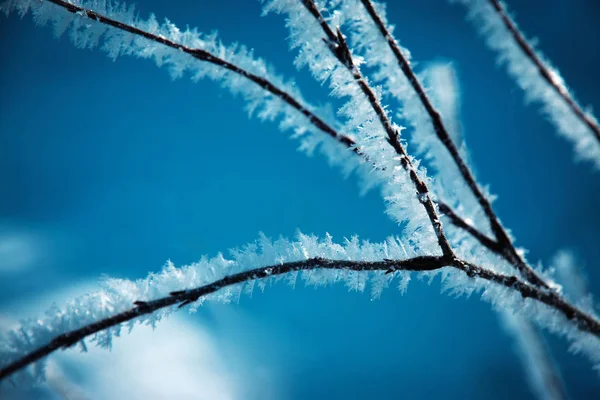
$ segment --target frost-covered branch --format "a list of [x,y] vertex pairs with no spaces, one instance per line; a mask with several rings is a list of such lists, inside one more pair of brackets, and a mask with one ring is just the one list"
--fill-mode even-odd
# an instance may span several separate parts
[[131,25],[115,20],[90,9],[61,0],[44,0],[64,8],[67,11],[79,15],[112,27],[144,38],[187,54],[198,60],[210,63],[232,72],[253,82],[266,91],[277,97],[306,117],[315,127],[349,147],[355,146],[350,138],[346,136],[338,134],[333,128],[307,108],[298,100],[284,90],[280,88],[264,77],[253,73],[243,68],[225,60],[208,51],[198,48],[191,48],[181,43],[178,43],[161,35],[154,34]]
[[[410,84],[428,115],[438,138],[450,154],[462,177],[484,211],[496,240],[497,246],[505,257],[524,275],[527,280],[536,285],[547,288],[548,286],[525,261],[516,249],[494,211],[490,202],[479,186],[474,176],[451,137],[440,114],[435,108],[412,69],[408,60],[402,52],[398,44],[378,14],[370,0],[360,0],[396,58],[398,65]],[[477,235],[474,229],[466,229],[484,244],[491,245],[483,236]],[[461,228],[465,229],[469,226],[460,224]]]
[[393,126],[378,98],[374,91],[363,76],[358,66],[355,62],[346,41],[339,28],[334,32],[325,20],[313,0],[301,0],[303,4],[311,15],[316,19],[327,37],[325,41],[331,52],[341,64],[345,66],[351,74],[377,116],[387,135],[387,141],[399,157],[401,166],[408,173],[417,192],[419,201],[425,209],[443,254],[447,257],[453,257],[454,253],[446,237],[426,182],[420,178],[414,165],[400,141],[398,129]]
[[585,113],[573,98],[555,71],[550,67],[544,64],[541,58],[527,41],[514,22],[507,13],[500,1],[496,0],[489,0],[489,1],[516,42],[523,52],[536,66],[541,76],[564,101],[572,111],[589,129],[600,144],[600,127],[594,117]]
[[[250,115],[256,112],[261,119],[273,121],[280,116],[280,130],[293,129],[294,137],[300,139],[300,149],[310,154],[318,147],[331,163],[340,165],[348,173],[359,168],[361,161],[349,155],[360,152],[351,136],[340,134],[334,118],[318,116],[318,109],[304,100],[297,86],[281,78],[262,59],[254,57],[252,51],[241,45],[223,46],[215,34],[204,35],[193,29],[181,30],[169,21],[159,24],[153,14],[146,21],[138,17],[132,7],[117,3],[82,0],[65,1],[61,0],[9,0],[0,3],[0,10],[7,14],[15,10],[22,16],[30,12],[38,25],[52,25],[56,37],[68,31],[70,38],[77,47],[90,48],[101,45],[101,49],[114,59],[121,55],[130,55],[154,60],[159,67],[166,65],[174,79],[182,76],[184,72],[189,72],[194,81],[204,78],[209,78],[234,94],[241,94],[247,102],[247,109]],[[350,152],[341,151],[336,142],[344,145]]]
[[467,232],[480,243],[487,248],[487,249],[500,256],[505,256],[499,244],[493,239],[489,237],[484,233],[480,231],[474,226],[463,219],[450,207],[446,204],[442,202],[438,202],[440,213],[448,217],[452,224],[458,228],[462,229]]
[[498,53],[500,61],[506,64],[508,72],[525,92],[527,100],[531,100],[541,103],[543,112],[554,125],[558,133],[574,143],[577,158],[591,161],[596,169],[600,169],[600,126],[597,120],[589,110],[584,111],[574,98],[557,70],[534,47],[525,37],[499,0],[449,0],[453,2],[463,3],[469,9],[469,17],[485,39],[489,47]]
[[111,316],[57,336],[48,343],[23,356],[0,369],[0,380],[7,378],[16,372],[60,349],[70,348],[84,339],[100,332],[140,317],[174,305],[181,307],[197,301],[201,298],[227,287],[234,285],[298,271],[305,271],[319,269],[327,269],[353,271],[387,271],[388,273],[396,271],[429,271],[445,267],[444,260],[440,257],[426,256],[403,260],[384,260],[377,262],[338,260],[331,260],[316,257],[301,261],[292,262],[258,268],[231,275],[209,284],[197,288],[172,292],[167,296],[155,300],[145,301],[136,300],[133,307],[123,312]]
[[[281,128],[294,128],[297,137],[303,135],[303,146],[310,150],[324,139],[341,143],[373,166],[371,180],[382,185],[388,213],[401,223],[406,240],[392,239],[380,244],[360,243],[354,238],[342,245],[334,244],[329,236],[323,241],[301,235],[299,241],[291,242],[281,239],[275,243],[262,238],[260,244],[234,251],[233,260],[221,256],[179,269],[170,264],[160,273],[138,281],[108,280],[101,291],[77,299],[63,308],[54,305],[42,318],[24,323],[0,342],[1,379],[33,363],[33,378],[43,375],[43,363],[35,363],[56,350],[79,344],[85,349],[84,338],[91,337],[98,345],[110,346],[112,336],[119,334],[122,326],[132,327],[137,323],[153,324],[179,307],[213,299],[228,301],[254,286],[285,277],[294,283],[298,273],[308,282],[317,285],[343,281],[353,290],[363,290],[370,282],[375,298],[397,276],[401,276],[400,289],[405,290],[410,270],[429,277],[440,274],[444,291],[455,295],[479,293],[496,308],[516,314],[570,340],[574,348],[583,351],[600,366],[600,322],[594,313],[574,306],[559,293],[523,273],[529,282],[502,269],[506,263],[500,257],[521,268],[528,268],[508,237],[499,236],[492,223],[493,239],[454,213],[450,207],[442,208],[453,223],[476,240],[463,241],[447,238],[439,218],[428,178],[417,160],[408,155],[400,138],[401,128],[393,123],[381,101],[382,94],[360,71],[361,58],[352,52],[340,29],[333,30],[335,15],[326,20],[312,0],[273,0],[264,8],[288,11],[292,45],[300,47],[304,54],[296,59],[298,64],[307,63],[317,78],[329,81],[333,95],[350,99],[339,112],[348,119],[341,131],[336,121],[326,122],[302,98],[296,88],[272,74],[267,65],[244,48],[223,46],[213,37],[201,36],[194,30],[181,31],[168,21],[160,26],[152,15],[148,21],[140,20],[130,8],[103,1],[71,0],[11,0],[0,8],[9,11],[16,8],[22,15],[31,9],[38,24],[50,22],[58,34],[68,29],[72,40],[80,47],[95,46],[102,36],[105,50],[113,57],[123,54],[155,59],[158,65],[168,64],[175,78],[187,71],[196,79],[207,76],[235,93],[241,93],[248,102],[250,111],[260,108],[260,118],[272,120],[282,116]],[[336,156],[354,169],[360,160],[336,144],[335,149],[326,146],[326,155],[335,161]],[[495,253],[490,257],[477,243]],[[459,152],[446,131],[447,141]],[[472,252],[474,242],[480,253]],[[354,133],[341,135],[338,131]]]
[[[124,311],[93,322],[76,329],[67,331],[54,337],[47,343],[14,360],[0,369],[0,380],[7,378],[16,372],[42,359],[55,351],[72,347],[86,338],[146,315],[152,314],[160,310],[176,305],[180,308],[195,302],[222,289],[236,285],[300,271],[329,270],[367,273],[377,271],[383,271],[385,275],[401,271],[425,272],[438,270],[445,267],[453,267],[464,272],[471,278],[478,278],[518,292],[523,299],[530,298],[547,305],[563,314],[567,319],[574,320],[580,329],[600,338],[600,322],[571,306],[554,293],[544,291],[520,280],[516,277],[499,274],[464,261],[440,256],[419,256],[402,260],[385,259],[377,261],[357,261],[328,259],[317,257],[256,268],[230,275],[205,285],[193,289],[172,291],[167,296],[152,300],[133,300],[134,307]],[[334,276],[334,281],[339,279]]]
[[470,277],[477,277],[517,290],[523,298],[532,298],[558,309],[568,320],[575,320],[579,328],[600,337],[600,322],[594,317],[586,313],[569,303],[555,292],[542,289],[520,280],[514,276],[508,276],[491,271],[468,262],[458,259],[451,265],[463,271]]
[[[497,310],[501,324],[518,345],[518,353],[532,389],[540,400],[563,400],[568,398],[562,383],[559,367],[554,361],[549,349],[544,340],[542,331],[528,320],[504,310]],[[423,85],[429,88],[428,95],[441,115],[451,134],[452,141],[459,147],[467,165],[469,165],[468,155],[461,132],[458,110],[460,106],[459,86],[456,74],[451,64],[436,64],[426,67],[422,75]],[[466,220],[458,216],[457,212],[444,203],[438,203],[441,212],[452,222],[453,226],[462,229],[470,234],[472,238],[496,255],[510,264],[511,260],[507,258],[497,242],[476,228],[477,222],[471,219]],[[461,178],[456,168],[437,168],[434,177],[436,183],[444,195],[448,195],[457,200],[462,212],[467,207],[477,207],[467,190],[451,193],[442,188]],[[472,251],[476,253],[477,243],[449,229],[449,234],[454,246],[462,242],[472,243]],[[481,225],[486,223],[485,214],[469,212],[475,218],[481,220]],[[437,155],[437,146],[431,142],[429,151]]]
[[[238,63],[231,62],[204,49],[193,47],[193,45],[202,45],[208,47],[213,38],[195,41],[196,31],[180,33],[175,26],[169,23],[165,26],[159,28],[152,15],[149,21],[135,21],[130,10],[105,9],[113,14],[120,14],[124,21],[130,20],[130,23],[108,17],[97,10],[88,9],[78,2],[71,2],[59,0],[46,0],[49,2],[73,14],[78,18],[85,18],[162,45],[188,55],[200,61],[207,62],[229,71],[255,84],[266,92],[276,97],[306,117],[307,121],[319,131],[331,137],[359,156],[375,169],[380,167],[361,152],[352,138],[341,133],[314,113],[301,97],[299,93],[294,93],[295,87],[285,90],[283,82],[276,83],[268,78],[278,78],[271,74],[264,74],[265,68],[260,66],[260,62],[241,55],[237,57]],[[186,69],[194,70],[183,60],[174,58],[174,54],[162,54],[158,48],[152,48],[144,43],[137,43],[129,37],[116,38],[114,34],[106,39],[105,49],[111,57],[116,57],[119,53],[132,54],[144,57],[155,57],[158,64],[170,63],[174,77],[179,75]],[[17,1],[2,4],[3,10],[7,12],[16,7],[22,15],[31,7],[37,22],[44,25],[50,19],[55,27],[55,33],[60,34],[62,30],[66,30],[69,23],[77,23],[77,19],[58,19],[44,2]],[[73,41],[80,46],[94,46],[102,35],[111,35],[97,27],[81,24],[70,34]],[[259,96],[255,93],[245,93],[251,90],[230,82],[225,84],[233,91],[241,91],[251,99],[250,110],[255,109]],[[296,128],[301,134],[303,128],[300,121],[295,121],[289,116],[285,117],[293,122],[283,121],[284,125],[301,125]],[[214,52],[223,55],[232,52],[214,45]],[[203,72],[214,79],[224,79],[220,75]],[[239,64],[249,64],[255,68],[248,69],[242,68]],[[251,69],[260,70],[263,74],[253,73]],[[202,72],[196,71],[196,77],[200,77]],[[118,38],[123,42],[128,44],[120,44]],[[146,31],[138,26],[147,27]],[[92,38],[85,38],[88,33]],[[333,157],[330,150],[329,158]],[[315,146],[310,144],[306,148]],[[461,226],[468,226],[464,222]]]

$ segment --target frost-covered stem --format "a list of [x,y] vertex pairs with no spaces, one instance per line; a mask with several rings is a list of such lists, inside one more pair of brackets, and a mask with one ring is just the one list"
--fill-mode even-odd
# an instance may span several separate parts
[[[486,200],[469,170],[468,164],[464,161],[445,125],[438,110],[434,108],[417,77],[413,72],[409,61],[400,50],[398,45],[379,16],[370,0],[361,0],[375,26],[395,56],[397,63],[410,84],[428,115],[437,137],[449,153],[477,200]],[[514,327],[511,332],[521,347],[526,370],[535,388],[540,390],[539,398],[549,400],[562,400],[567,398],[558,370],[540,333],[531,322],[524,319],[518,319],[518,327]],[[457,213],[447,205],[438,201],[439,211],[447,216],[454,226],[465,231],[491,252],[503,258],[516,267],[520,265],[513,262],[514,258],[508,256],[499,243],[498,238],[499,229],[492,229],[496,238],[490,237],[459,217]],[[494,212],[488,204],[482,205],[488,215]],[[494,228],[497,218],[489,218],[490,225]],[[506,312],[505,318],[519,318]]]
[[448,267],[457,268],[473,278],[480,278],[520,292],[523,298],[534,299],[551,307],[576,324],[579,329],[600,337],[600,322],[567,303],[559,296],[552,292],[548,292],[523,281],[517,277],[500,274],[459,259],[442,256],[420,256],[403,260],[359,261],[335,260],[316,257],[300,261],[290,262],[257,268],[228,276],[209,284],[192,289],[171,292],[169,296],[150,301],[136,301],[133,308],[74,330],[61,334],[46,344],[4,367],[0,371],[0,381],[20,370],[60,349],[65,349],[71,347],[87,337],[109,328],[164,308],[176,305],[180,308],[229,286],[297,271],[322,269],[349,270],[362,272],[375,271],[385,271],[391,273],[398,271],[430,271]]
[[[250,80],[255,83],[266,91],[276,96],[301,113],[318,129],[330,136],[334,138],[340,143],[365,159],[366,161],[371,163],[365,155],[361,153],[353,139],[338,132],[333,128],[305,107],[291,95],[278,87],[267,79],[253,74],[236,65],[228,62],[204,50],[190,48],[181,44],[165,38],[113,19],[89,9],[84,8],[61,0],[45,0],[62,7],[69,12],[82,14],[89,18],[99,22],[130,33],[134,34],[175,49],[178,49],[188,54],[201,61],[205,61],[226,69]],[[469,226],[463,221],[456,226]],[[456,216],[459,221],[461,217]]]
[[449,218],[450,222],[455,226],[466,231],[481,244],[494,253],[501,256],[506,259],[506,257],[498,243],[496,241],[485,234],[472,225],[468,223],[457,214],[453,209],[443,202],[438,201],[437,203],[439,207],[440,212]]
[[100,320],[78,329],[61,334],[45,345],[27,354],[21,358],[0,369],[0,381],[6,378],[23,368],[47,356],[57,350],[69,348],[85,338],[109,328],[167,307],[179,304],[179,308],[226,287],[245,282],[296,271],[320,269],[328,269],[362,271],[370,271],[383,270],[391,273],[398,270],[411,271],[427,271],[439,269],[449,264],[445,258],[437,256],[422,256],[404,260],[385,260],[374,262],[362,261],[335,260],[319,258],[310,258],[305,260],[262,267],[231,275],[207,285],[202,286],[194,289],[171,292],[169,296],[150,301],[135,301],[135,307],[110,317]]
[[548,305],[559,311],[569,320],[574,322],[580,330],[588,332],[600,338],[600,321],[598,321],[592,316],[572,305],[565,300],[556,292],[547,290],[522,281],[515,276],[504,275],[478,266],[472,263],[458,259],[451,265],[463,271],[470,277],[477,277],[517,290],[521,294],[523,298],[531,298]]
[[532,284],[547,288],[548,286],[525,261],[517,251],[507,233],[495,213],[489,201],[477,183],[471,171],[462,157],[446,128],[441,116],[433,105],[411,67],[410,63],[402,53],[396,41],[388,30],[373,6],[370,0],[360,0],[385,39],[396,58],[400,68],[412,86],[428,114],[439,139],[446,148],[457,166],[463,178],[486,214],[497,243],[506,259],[510,261],[525,277]]
[[84,16],[88,18],[113,27],[181,51],[201,61],[205,61],[223,68],[246,78],[255,83],[268,92],[276,96],[293,108],[300,112],[314,125],[320,130],[342,143],[357,153],[354,141],[348,137],[337,133],[333,128],[305,107],[291,95],[278,87],[263,77],[256,75],[209,52],[201,49],[196,49],[188,47],[165,38],[113,19],[89,9],[78,6],[62,0],[45,0],[49,2],[64,8],[66,11]]
[[538,56],[526,39],[506,12],[500,1],[496,0],[488,0],[501,19],[515,41],[523,52],[534,64],[543,78],[565,102],[576,116],[592,131],[599,143],[600,141],[600,126],[592,119],[588,116],[571,96],[563,85],[557,84],[550,70]]
[[482,245],[495,254],[503,258],[514,266],[513,260],[507,256],[498,242],[488,236],[459,216],[452,208],[442,201],[437,201],[440,213],[448,217],[451,223],[458,228],[462,229],[468,233]]
[[[78,13],[96,21],[164,45],[184,52],[192,56],[200,61],[205,61],[226,69],[250,80],[255,83],[266,91],[276,96],[301,113],[318,129],[330,136],[334,138],[340,143],[365,159],[367,162],[372,163],[356,146],[355,141],[351,138],[338,132],[333,128],[305,107],[291,95],[278,87],[267,79],[253,74],[236,65],[228,62],[204,50],[197,49],[193,49],[176,42],[113,19],[92,10],[88,9],[60,0],[45,0],[62,7],[67,11],[73,13]],[[460,226],[467,226],[464,220]]]
[[444,256],[451,258],[456,258],[444,231],[441,220],[438,215],[426,184],[418,175],[408,155],[400,142],[398,133],[391,123],[373,90],[368,84],[355,64],[349,48],[344,37],[338,27],[335,33],[328,25],[313,0],[302,0],[302,3],[313,17],[317,20],[327,37],[326,42],[333,55],[348,69],[364,94],[380,121],[387,135],[387,141],[399,156],[401,165],[408,174],[416,189],[420,203],[424,206]]

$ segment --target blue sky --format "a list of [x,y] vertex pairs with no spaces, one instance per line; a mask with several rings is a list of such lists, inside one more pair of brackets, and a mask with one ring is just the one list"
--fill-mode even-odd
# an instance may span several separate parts
[[[54,39],[49,28],[36,28],[29,17],[0,18],[0,307],[3,319],[38,313],[51,303],[89,289],[101,274],[134,279],[159,270],[168,258],[178,266],[254,240],[260,230],[269,236],[293,236],[297,230],[341,239],[356,234],[376,242],[400,231],[383,213],[383,203],[375,191],[361,197],[354,178],[345,179],[321,157],[306,158],[276,125],[247,118],[242,102],[205,80],[195,84],[186,78],[175,81],[148,61],[123,57],[113,62],[101,52],[75,49],[66,37]],[[275,286],[233,305],[206,306],[193,315],[182,314],[160,324],[154,333],[135,332],[110,352],[95,350],[89,355],[63,354],[54,360],[62,375],[88,392],[91,398],[150,398],[140,388],[187,388],[202,398],[457,398],[532,398],[511,340],[500,329],[496,315],[478,297],[454,299],[441,293],[438,280],[429,285],[414,279],[404,296],[389,288],[378,302],[340,287],[318,288]],[[494,206],[532,261],[548,261],[559,248],[572,248],[582,259],[592,292],[600,293],[599,215],[600,181],[587,164],[574,164],[571,146],[556,136],[535,105],[524,105],[523,96],[464,18],[464,10],[440,0],[392,1],[387,11],[402,44],[411,50],[417,68],[433,61],[452,62],[460,78],[464,134],[479,177],[499,197]],[[589,1],[538,1],[514,0],[509,2],[523,31],[535,37],[584,105],[600,107],[599,50],[594,38],[600,36],[600,6]],[[151,12],[180,26],[191,25],[206,33],[217,29],[223,42],[243,42],[289,77],[294,77],[312,103],[327,102],[327,89],[313,82],[306,71],[295,72],[285,39],[288,34],[280,16],[261,17],[258,1],[222,0],[218,2],[145,1],[135,5],[143,16]],[[568,353],[566,341],[548,338],[572,398],[598,398],[599,381],[586,358]],[[31,397],[57,398],[42,388]],[[183,372],[167,375],[176,366]]]

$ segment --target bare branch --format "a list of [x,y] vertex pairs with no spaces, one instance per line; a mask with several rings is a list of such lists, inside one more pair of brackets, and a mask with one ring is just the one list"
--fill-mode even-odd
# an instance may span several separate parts
[[[83,8],[61,0],[47,0],[73,13],[78,13],[94,20],[165,45],[172,48],[179,49],[199,60],[209,62],[234,72],[249,79],[267,91],[277,96],[304,115],[319,129],[353,150],[360,155],[353,140],[347,136],[340,134],[302,105],[290,95],[262,77],[253,74],[206,51],[199,49],[192,49],[175,42],[112,19],[88,9]],[[429,193],[425,183],[419,179],[402,146],[399,142],[397,132],[395,132],[381,105],[377,100],[373,91],[366,83],[359,71],[354,65],[349,49],[341,32],[334,33],[327,24],[315,5],[311,0],[303,0],[303,3],[320,24],[330,41],[335,41],[340,48],[335,54],[345,65],[350,67],[358,83],[369,100],[385,128],[388,135],[388,140],[399,155],[403,156],[401,163],[405,169],[411,168],[410,173],[411,178],[417,187],[418,192]],[[432,202],[427,195],[426,208],[431,219],[435,230],[442,229]],[[473,229],[466,230],[490,250],[494,245],[484,234]],[[455,214],[452,221],[465,230],[469,225]],[[505,258],[513,263],[517,263],[520,258],[515,250],[518,260],[506,253],[501,253]],[[442,242],[447,241],[442,231],[438,238]],[[388,35],[393,44],[397,47],[392,37]],[[423,93],[426,100],[431,104],[425,94]],[[412,72],[407,62],[408,70]],[[440,126],[444,126],[440,119]],[[452,142],[448,135],[449,143]]]

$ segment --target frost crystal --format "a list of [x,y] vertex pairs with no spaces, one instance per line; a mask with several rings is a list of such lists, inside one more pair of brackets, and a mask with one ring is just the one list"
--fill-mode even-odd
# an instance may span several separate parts
[[[575,148],[576,158],[592,162],[596,169],[600,169],[600,142],[581,119],[577,117],[567,104],[542,76],[537,67],[518,45],[498,14],[491,5],[489,0],[449,0],[464,4],[468,9],[468,17],[477,28],[489,47],[498,54],[498,62],[505,65],[510,76],[514,79],[524,92],[526,96],[526,101],[540,103],[541,111],[555,127],[559,134],[573,143]],[[568,93],[569,91],[558,71],[539,52],[534,49],[537,56],[548,68],[552,82],[563,92]],[[594,116],[589,113],[585,113],[589,119],[598,124]]]
[[[147,278],[134,281],[123,279],[106,278],[100,281],[100,287],[98,291],[81,296],[61,306],[53,305],[40,319],[23,321],[18,327],[0,337],[0,365],[5,365],[11,361],[49,342],[56,336],[132,308],[135,301],[147,301],[167,296],[173,291],[207,285],[226,276],[256,268],[316,257],[341,260],[376,261],[386,257],[401,259],[406,258],[398,238],[389,238],[385,243],[375,244],[360,241],[355,237],[338,244],[328,235],[323,239],[299,233],[295,241],[282,238],[273,241],[262,234],[257,241],[240,248],[230,250],[231,259],[219,254],[213,258],[203,257],[196,263],[178,268],[169,260],[159,273],[150,273]],[[338,270],[312,270],[300,272],[300,278],[309,285],[322,286],[343,281],[350,290],[363,291],[372,278],[373,292],[380,292],[387,283],[382,286],[379,272],[362,272]],[[256,281],[252,280],[244,284],[233,285],[200,299],[192,305],[191,312],[205,300],[224,303],[238,302],[242,293],[251,295]],[[44,379],[44,360],[14,376],[22,385]],[[176,306],[163,309],[150,315],[139,316],[134,322],[125,323],[129,331],[137,324],[155,325],[161,320],[176,310]],[[87,342],[110,349],[114,336],[120,336],[123,324],[100,332]],[[270,281],[282,279],[282,276],[271,276],[257,281],[263,290]],[[288,276],[295,281],[298,271]],[[393,277],[385,274],[385,281],[389,282]],[[79,343],[85,349],[85,343]]]

